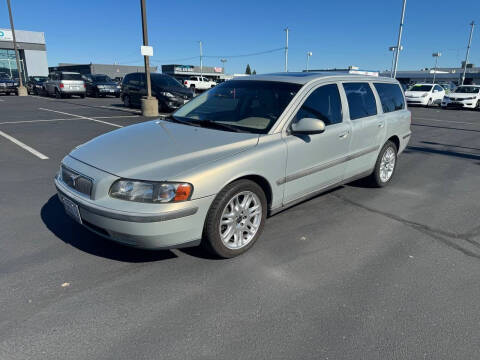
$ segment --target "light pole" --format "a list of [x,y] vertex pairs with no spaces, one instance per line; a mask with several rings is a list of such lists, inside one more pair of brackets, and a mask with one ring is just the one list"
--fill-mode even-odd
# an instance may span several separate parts
[[10,0],[7,0],[7,3],[11,28],[13,40],[15,56],[16,56],[16,62],[19,79],[19,86],[17,92],[19,97],[20,96],[27,96],[28,94],[27,89],[23,86],[22,71],[19,58],[19,54],[17,46],[16,38],[12,13],[11,8]]
[[283,30],[286,32],[286,36],[285,53],[285,72],[288,72],[288,48],[289,32],[289,28],[287,27]]
[[442,54],[441,52],[437,52],[432,54],[432,57],[435,57],[435,63],[433,79],[432,83],[435,84],[436,75],[437,69],[438,59]]
[[307,73],[309,69],[309,59],[313,54],[310,50],[308,53],[307,51],[307,55],[306,68]]
[[[149,56],[144,55],[144,59],[145,73],[147,89],[147,97],[141,98],[142,108],[142,114],[145,116],[158,116],[158,101],[156,97],[152,97],[151,92],[151,80],[150,75]],[[146,48],[148,45],[148,35],[147,24],[146,7],[145,0],[140,0],[141,10],[142,24],[143,40],[143,44]]]
[[[389,49],[389,51],[392,51],[393,53],[391,69],[391,76],[393,79],[393,70],[395,58],[395,52],[397,47],[395,46],[390,46]],[[402,51],[403,50],[403,46],[400,46],[400,51]]]
[[466,71],[471,44],[475,22],[473,21],[470,23],[471,27],[468,45],[467,48],[465,60],[463,68],[463,72],[461,80],[461,85],[465,84],[464,83],[466,72]]
[[399,49],[401,49],[401,41],[403,28],[404,22],[406,4],[406,0],[403,0],[403,4],[402,8],[401,19],[400,24],[398,37],[397,44],[395,52],[395,56],[393,72],[392,77],[396,78],[399,54]]
[[227,59],[223,58],[219,60],[223,63],[222,64],[224,75],[226,75],[226,71],[225,64],[227,61]]
[[199,41],[200,58],[200,72],[202,78],[203,76],[203,54],[202,41]]

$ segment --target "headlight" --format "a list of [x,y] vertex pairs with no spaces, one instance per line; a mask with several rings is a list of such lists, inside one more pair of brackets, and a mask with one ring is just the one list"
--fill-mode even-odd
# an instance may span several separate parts
[[425,97],[429,95],[429,93],[426,93],[422,94],[422,97]]
[[160,94],[166,97],[171,98],[175,97],[172,93],[168,92],[160,92]]
[[121,86],[120,85],[116,85],[117,90],[118,89],[121,89]]
[[193,187],[191,184],[185,183],[161,182],[163,183],[122,179],[114,182],[111,187],[109,192],[111,197],[124,200],[151,203],[163,203],[187,201],[191,198]]
[[465,98],[461,99],[463,100],[472,100],[476,98],[474,97],[467,97]]

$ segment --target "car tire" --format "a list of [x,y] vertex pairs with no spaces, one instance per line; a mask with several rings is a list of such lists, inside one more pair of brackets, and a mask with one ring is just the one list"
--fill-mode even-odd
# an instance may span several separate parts
[[380,152],[376,161],[373,173],[369,176],[368,180],[369,184],[375,187],[384,187],[390,183],[394,175],[397,163],[397,156],[398,150],[396,144],[389,140],[385,143]]
[[131,103],[130,98],[128,95],[124,95],[123,98],[123,102],[125,107],[129,108],[131,107]]
[[432,98],[430,98],[427,103],[426,107],[431,107],[433,103]]
[[245,252],[253,246],[262,233],[266,218],[267,212],[267,200],[264,192],[258,184],[252,181],[245,179],[241,179],[228,185],[219,192],[209,209],[204,226],[202,244],[205,249],[215,256],[221,258],[233,258]]
[[476,106],[476,110],[479,110],[480,112],[480,100],[478,100]]
[[62,98],[62,96],[60,92],[59,93],[58,89],[55,89],[55,98],[60,99]]
[[86,94],[82,94],[81,93],[80,98],[84,99],[86,96]]

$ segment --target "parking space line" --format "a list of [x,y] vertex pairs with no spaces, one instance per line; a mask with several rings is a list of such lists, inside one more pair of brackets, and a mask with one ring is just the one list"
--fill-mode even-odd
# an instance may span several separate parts
[[7,139],[19,146],[25,150],[31,153],[39,158],[43,160],[49,159],[47,156],[41,153],[27,145],[18,140],[11,136],[1,131],[0,132],[0,136],[2,136]]
[[120,111],[128,112],[137,114],[141,114],[142,113],[141,110],[138,110],[123,108],[111,106],[99,106],[97,107],[108,109],[112,109]]
[[429,118],[417,117],[413,117],[413,121],[418,120],[426,120],[431,121],[442,122],[458,124],[465,124],[476,125],[480,125],[480,123],[466,122],[456,121],[446,120],[442,120]]
[[55,110],[43,108],[38,108],[41,110],[59,113],[65,115],[73,116],[79,118],[88,120],[96,122],[105,124],[116,127],[121,128],[124,126],[120,125],[119,125],[96,119],[95,118],[87,117],[79,115],[63,112]]
[[2,99],[0,99],[0,102],[4,102],[4,100]]

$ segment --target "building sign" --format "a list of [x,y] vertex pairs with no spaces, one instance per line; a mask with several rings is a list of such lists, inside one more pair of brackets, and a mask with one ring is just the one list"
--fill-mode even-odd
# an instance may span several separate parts
[[0,30],[0,41],[13,41],[13,39],[12,32],[9,30]]
[[214,72],[217,73],[222,73],[223,69],[222,67],[214,67]]
[[184,65],[180,66],[175,66],[174,71],[177,72],[192,72],[194,71],[194,67],[190,65]]

